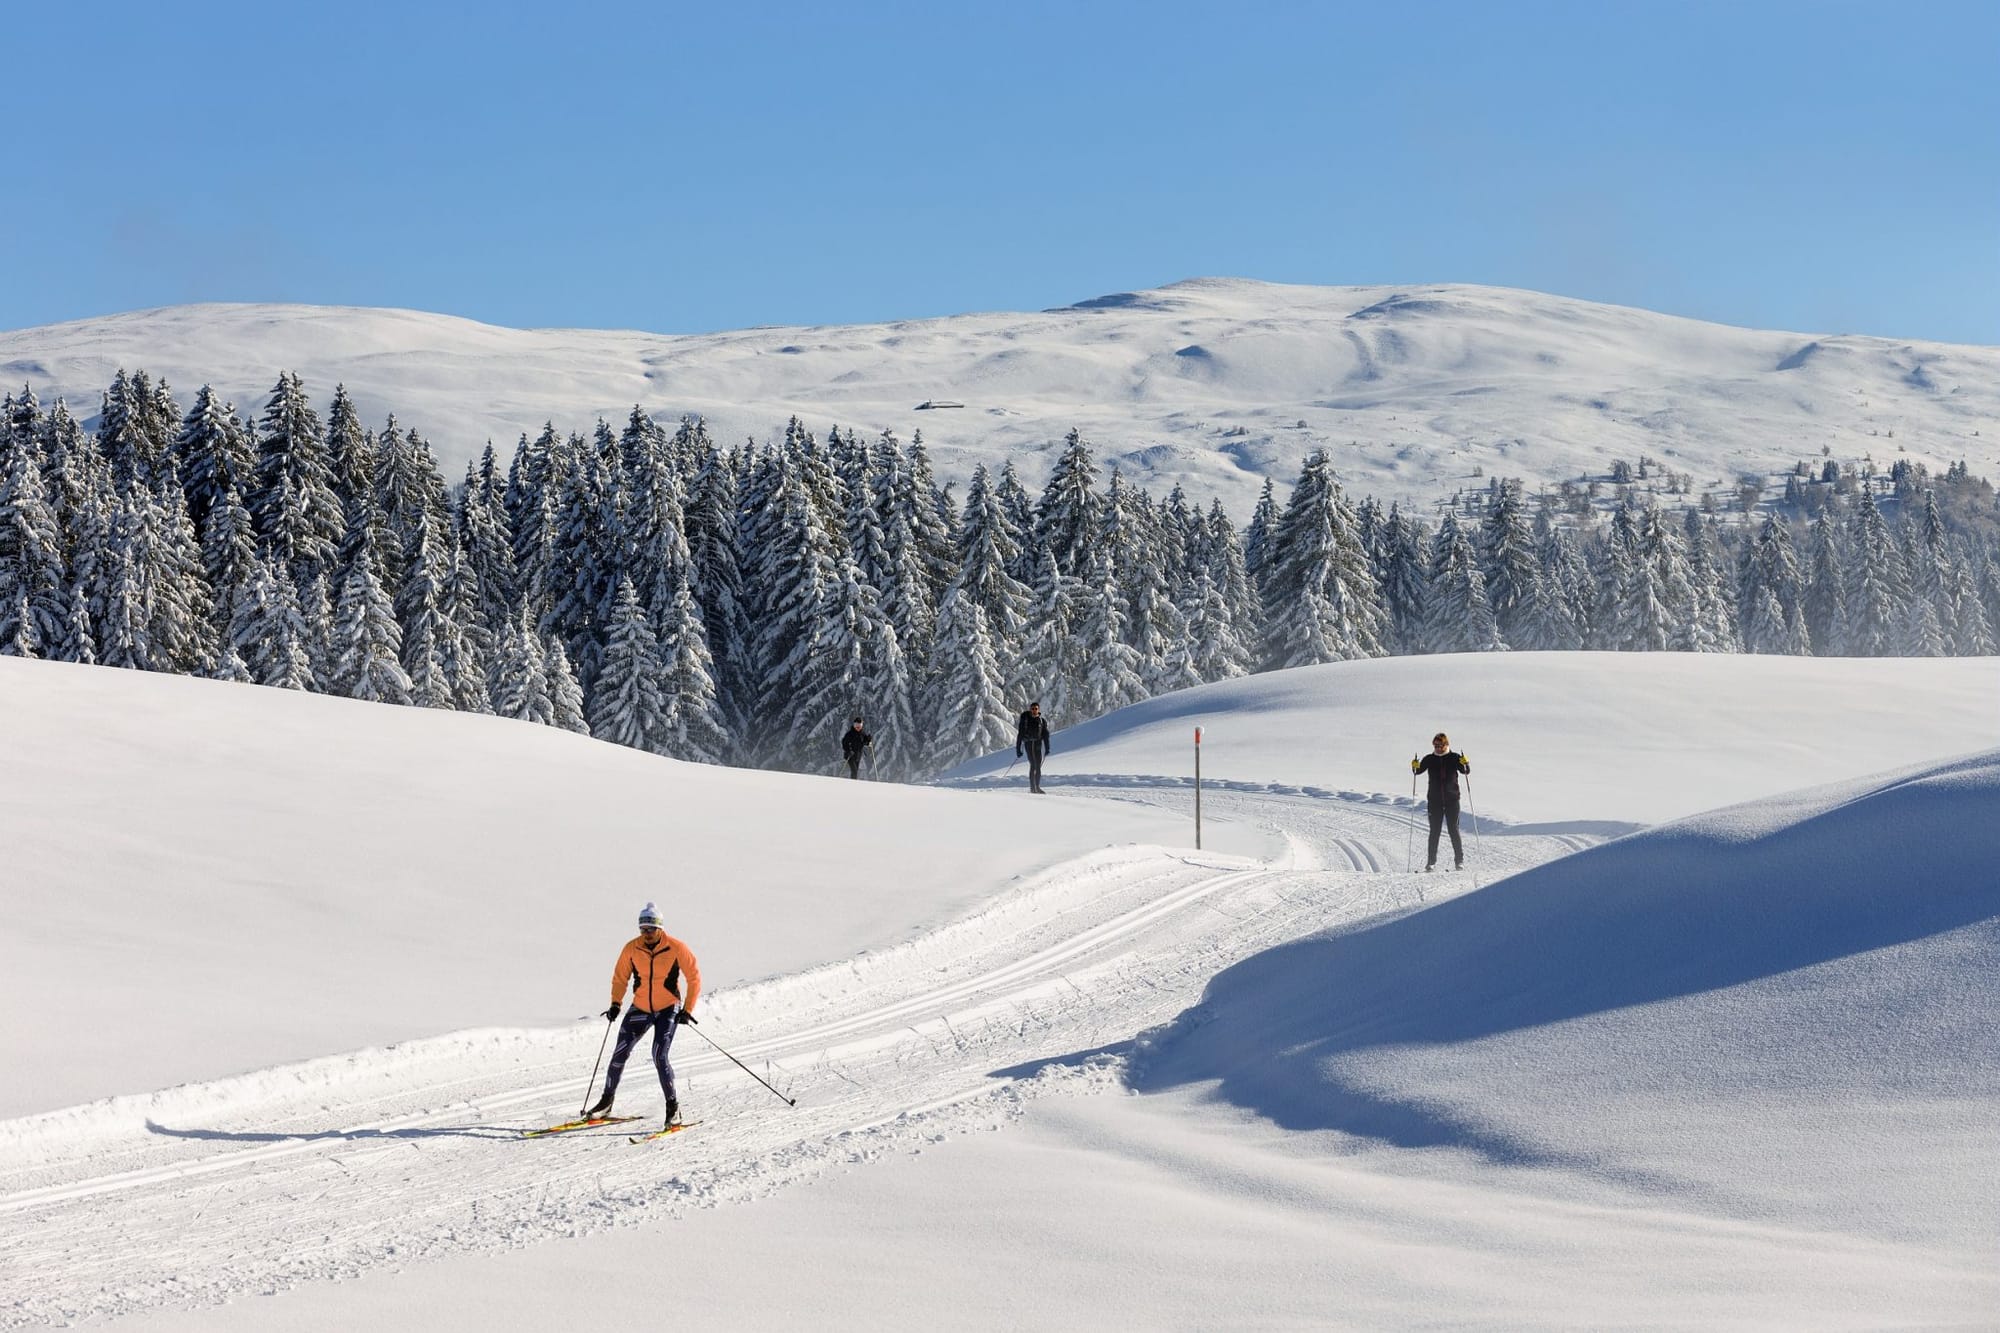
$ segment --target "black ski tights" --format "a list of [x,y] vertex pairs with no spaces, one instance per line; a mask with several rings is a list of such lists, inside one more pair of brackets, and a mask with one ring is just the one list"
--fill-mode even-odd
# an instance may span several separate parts
[[1459,825],[1459,807],[1456,802],[1429,805],[1429,835],[1427,868],[1436,864],[1439,847],[1441,826],[1448,826],[1455,863],[1462,866],[1464,857]]

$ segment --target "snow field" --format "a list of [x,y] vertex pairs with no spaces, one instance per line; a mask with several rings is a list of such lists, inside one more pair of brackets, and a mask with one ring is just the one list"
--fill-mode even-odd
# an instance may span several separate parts
[[[1204,726],[1203,781],[1244,783],[1255,789],[1305,788],[1409,799],[1409,762],[1442,729],[1472,763],[1471,803],[1480,815],[1605,833],[1945,756],[2000,746],[2000,659],[1792,659],[1752,655],[1517,652],[1382,658],[1270,673],[1177,691],[1057,733],[1047,781],[1089,781],[1092,774],[1141,775],[1178,784],[1192,776],[1194,726]],[[948,777],[959,781],[992,777],[1005,768],[1005,754],[962,765]]]
[[1132,806],[1099,808],[681,764],[530,724],[169,676],[0,658],[0,733],[8,737],[9,765],[0,780],[0,837],[7,849],[7,916],[0,937],[0,1064],[32,1075],[0,1080],[0,1116],[25,1114],[460,1029],[558,1024],[604,1007],[612,962],[649,898],[667,914],[667,930],[694,945],[711,989],[790,972],[893,943],[969,910],[1011,880],[1109,844],[1162,842],[1182,837],[1183,821]]
[[[0,1126],[0,1214],[28,1225],[0,1254],[32,1294],[11,1312],[19,1324],[204,1302],[434,1256],[580,1234],[720,1202],[757,1198],[851,1160],[906,1150],[1009,1116],[1024,1100],[1110,1077],[1090,1053],[1171,1018],[1194,1001],[1213,972],[1321,922],[1409,910],[1419,889],[1471,888],[1470,874],[1420,887],[1411,877],[1322,870],[1358,843],[1379,863],[1404,823],[1394,811],[1300,799],[1286,816],[1300,850],[1267,866],[1234,858],[1132,849],[1053,872],[963,920],[889,950],[716,996],[701,1025],[800,1104],[790,1110],[686,1031],[675,1039],[683,1112],[703,1125],[666,1143],[633,1148],[623,1126],[528,1143],[517,1131],[573,1116],[602,1026],[584,1023],[555,1033],[480,1033],[332,1062],[168,1094],[156,1105],[120,1103]],[[1545,836],[1494,837],[1495,872],[1560,854],[1567,846]],[[651,1072],[636,1055],[620,1097],[621,1111],[658,1105]],[[1222,820],[1245,814],[1223,798]]]
[[[2000,1302],[1996,1092],[1996,888],[1964,869],[1992,861],[2000,754],[1939,762],[1937,753],[1996,746],[1978,664],[1601,656],[1576,663],[1525,654],[1340,665],[1187,692],[1058,734],[1047,799],[989,790],[929,793],[993,812],[1010,845],[1115,817],[1186,840],[1185,748],[1194,721],[1211,727],[1204,808],[1222,852],[1122,845],[969,876],[955,902],[862,872],[772,923],[774,947],[853,928],[843,912],[924,918],[860,948],[715,982],[701,1026],[801,1103],[792,1111],[684,1030],[675,1042],[690,1133],[634,1148],[623,1130],[523,1142],[518,1129],[574,1115],[603,1024],[489,1025],[0,1123],[0,1326],[116,1316],[133,1328],[346,1329],[372,1318],[442,1331],[656,1314],[660,1265],[670,1261],[676,1303],[703,1323],[778,1328],[835,1309],[873,1327],[1072,1325],[1738,1324],[1830,1328],[1982,1321]],[[1468,875],[1412,875],[1406,750],[1442,723],[1473,754],[1482,816]],[[850,817],[905,793],[789,784],[786,818]],[[920,810],[905,859],[927,883],[961,831]],[[789,850],[767,829],[717,877],[758,875]],[[620,1111],[658,1106],[642,1047],[628,1070]],[[772,888],[714,903],[754,938]],[[1596,845],[1636,824],[1704,810],[1724,791],[1753,802]],[[1858,776],[1922,759],[1919,769],[1801,793],[1801,776]],[[192,734],[218,731],[208,695],[180,694]],[[395,890],[370,884],[346,911],[389,917]],[[162,1028],[163,1058],[197,1069],[208,1054]],[[579,946],[594,984],[622,929]],[[46,746],[46,773],[93,755],[88,724],[76,752]],[[116,720],[127,736],[157,740],[158,708]],[[566,797],[596,790],[580,757],[561,769]],[[236,688],[95,672],[183,690]],[[192,799],[180,781],[153,784],[158,800]],[[95,919],[69,945],[89,960]]]

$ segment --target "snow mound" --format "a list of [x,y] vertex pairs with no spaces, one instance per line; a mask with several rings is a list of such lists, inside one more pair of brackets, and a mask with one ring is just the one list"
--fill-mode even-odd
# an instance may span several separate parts
[[1200,1005],[1153,1042],[1134,1078],[1148,1092],[1193,1084],[1292,1130],[1332,1131],[1407,1148],[1446,1149],[1503,1165],[1575,1171],[1615,1189],[1678,1197],[1724,1213],[1987,1246],[2000,1236],[1991,1208],[2000,1180],[2000,906],[2000,751],[1742,805],[1624,838],[1371,928],[1313,936],[1259,955],[1216,976]]

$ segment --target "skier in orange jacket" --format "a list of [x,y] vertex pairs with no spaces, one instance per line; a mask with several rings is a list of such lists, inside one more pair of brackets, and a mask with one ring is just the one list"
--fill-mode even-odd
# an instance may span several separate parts
[[617,1022],[628,986],[632,991],[632,1005],[621,1024],[600,1100],[585,1113],[588,1118],[609,1114],[628,1056],[649,1027],[653,1030],[652,1056],[664,1094],[666,1123],[674,1123],[679,1111],[674,1078],[668,1055],[677,1025],[696,1022],[692,1011],[700,992],[699,970],[692,950],[683,942],[663,933],[655,904],[647,902],[639,916],[640,935],[624,946],[613,969],[611,1005],[603,1015],[608,1022]]

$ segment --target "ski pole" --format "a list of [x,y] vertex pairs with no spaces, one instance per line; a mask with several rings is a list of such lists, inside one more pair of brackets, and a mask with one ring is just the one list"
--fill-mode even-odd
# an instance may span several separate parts
[[1415,814],[1415,803],[1417,783],[1417,775],[1413,769],[1410,813],[1408,823],[1408,832],[1406,838],[1406,873],[1414,873],[1413,852],[1414,830],[1416,825]]
[[600,1043],[600,1050],[589,1081],[586,1087],[586,1094],[584,1104],[579,1113],[580,1116],[587,1116],[590,1103],[590,1093],[594,1087],[596,1075],[602,1063],[604,1053],[611,1030],[619,1024],[614,1020],[607,1022],[604,1035]]
[[708,1038],[698,1025],[694,1025],[696,1033],[706,1042],[754,1078],[790,1106],[796,1106],[796,1099],[786,1097],[760,1075],[743,1063],[719,1044]]
[[1481,836],[1476,813],[1476,805],[1473,798],[1473,785],[1469,771],[1466,775],[1467,789],[1467,806],[1472,822],[1476,849],[1480,852],[1483,859],[1483,840]]

